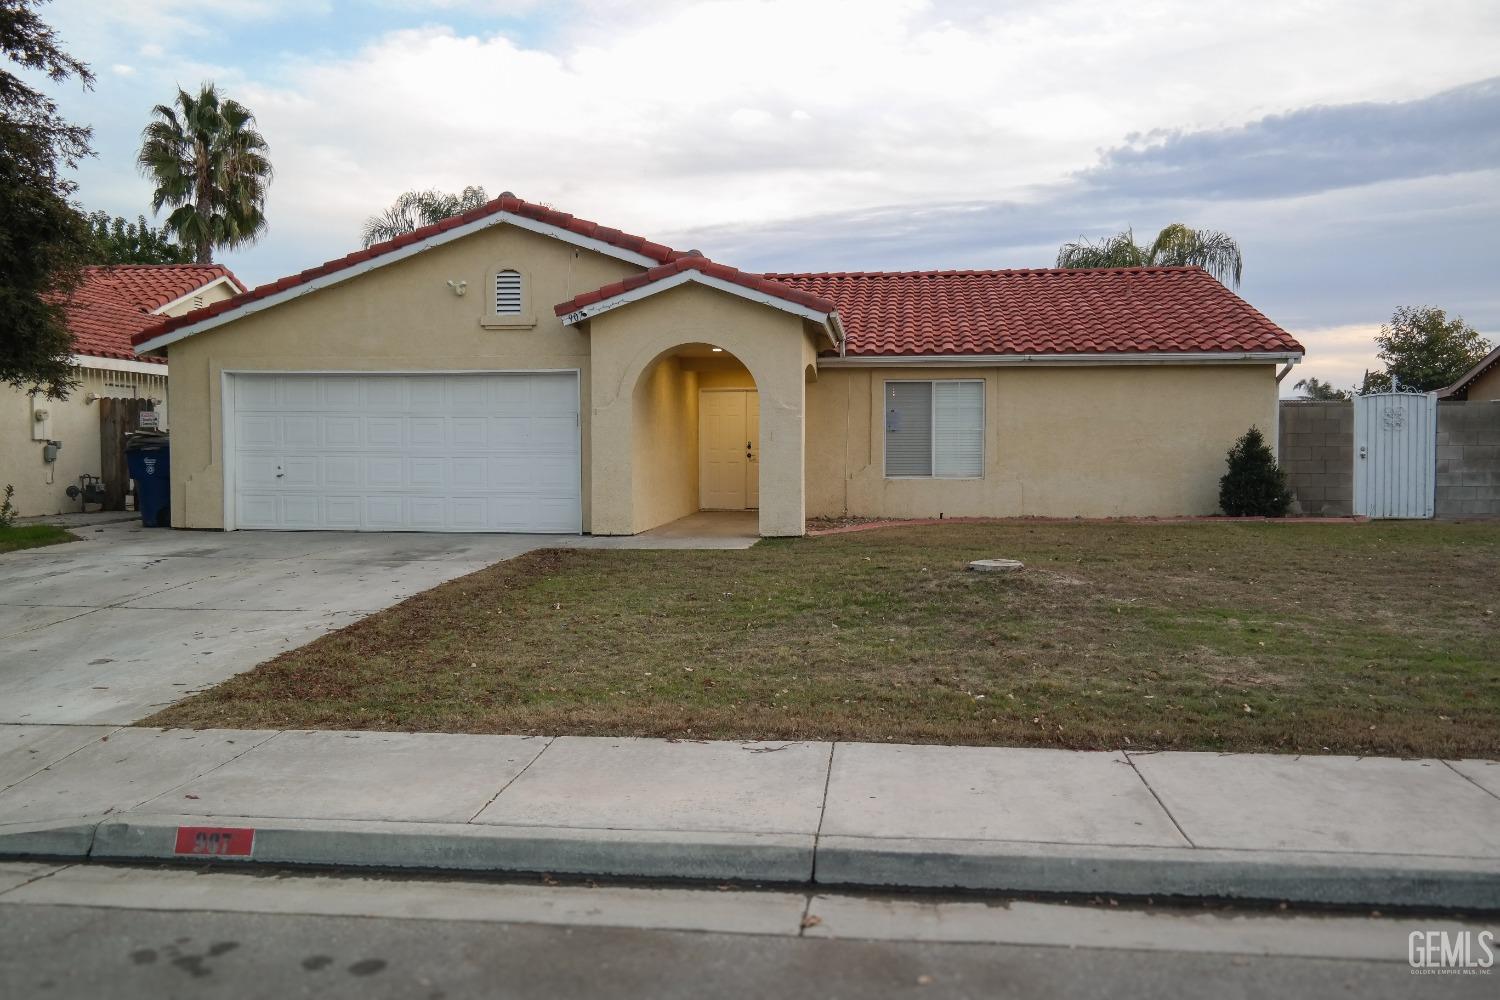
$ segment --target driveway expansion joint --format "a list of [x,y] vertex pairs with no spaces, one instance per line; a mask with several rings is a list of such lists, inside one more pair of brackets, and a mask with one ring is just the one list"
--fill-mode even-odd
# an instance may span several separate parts
[[1137,766],[1131,751],[1123,750],[1121,752],[1134,772],[1181,836],[1190,848],[1197,846],[1157,792]]

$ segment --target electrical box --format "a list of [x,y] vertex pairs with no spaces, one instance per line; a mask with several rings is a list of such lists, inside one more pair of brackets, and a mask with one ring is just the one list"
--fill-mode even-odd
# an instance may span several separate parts
[[46,401],[34,395],[31,399],[31,440],[36,441],[46,441],[51,439],[51,413]]

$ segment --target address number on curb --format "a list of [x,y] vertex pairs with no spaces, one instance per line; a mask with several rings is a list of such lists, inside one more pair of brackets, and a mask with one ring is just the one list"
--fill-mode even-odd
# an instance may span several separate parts
[[178,828],[175,849],[176,855],[235,857],[250,857],[253,851],[254,828],[228,828],[184,826]]

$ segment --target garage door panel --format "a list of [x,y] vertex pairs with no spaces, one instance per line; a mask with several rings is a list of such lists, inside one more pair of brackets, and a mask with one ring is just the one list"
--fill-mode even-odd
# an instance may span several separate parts
[[408,419],[406,429],[407,435],[406,440],[412,446],[418,448],[443,448],[447,443],[447,421],[440,417],[414,417]]
[[379,417],[365,417],[364,421],[365,431],[365,443],[373,447],[398,447],[404,444],[403,429],[403,420],[399,418]]
[[281,461],[281,477],[280,486],[284,489],[315,488],[322,485],[321,471],[323,463],[319,456],[303,456],[289,455]]
[[322,401],[322,381],[318,379],[281,379],[280,383],[281,389],[278,400],[280,407],[287,409],[319,409]]
[[404,524],[404,505],[403,498],[399,496],[374,496],[365,498],[365,528],[376,530],[400,530]]
[[321,399],[323,408],[330,410],[357,410],[362,407],[364,395],[364,379],[352,377],[321,379]]
[[342,489],[357,488],[363,484],[362,461],[357,456],[338,455],[329,455],[322,458],[322,482],[326,486]]
[[315,415],[286,415],[281,418],[281,441],[284,446],[297,448],[316,447],[322,443],[320,431],[321,419]]
[[281,508],[280,515],[283,526],[293,529],[312,529],[321,527],[323,523],[322,510],[323,505],[321,497],[315,494],[284,494],[277,498]]
[[533,441],[549,450],[564,447],[577,438],[578,430],[575,418],[571,415],[564,418],[535,417],[530,421],[529,434]]
[[280,442],[279,421],[275,415],[252,415],[241,415],[236,425],[236,446],[241,449],[251,449],[277,446]]
[[362,408],[373,410],[401,411],[405,409],[406,400],[405,377],[399,376],[385,376],[362,378],[365,397]]
[[235,375],[233,416],[235,517],[237,527],[290,529],[577,532],[581,526],[578,384],[575,374],[488,373],[469,375]]
[[363,439],[361,418],[349,416],[324,416],[322,423],[323,445],[335,448],[350,448],[359,447]]
[[364,480],[367,487],[379,489],[401,489],[407,485],[405,474],[405,460],[399,457],[382,455],[370,455],[363,458],[365,473]]
[[279,526],[277,522],[277,504],[275,495],[252,492],[242,492],[237,498],[237,512],[240,526],[250,528],[275,528]]
[[358,496],[350,495],[348,496],[328,496],[324,498],[323,512],[326,526],[330,528],[348,530],[362,528],[363,499]]
[[442,488],[448,486],[448,460],[438,457],[414,458],[409,461],[408,485],[420,490],[431,488]]

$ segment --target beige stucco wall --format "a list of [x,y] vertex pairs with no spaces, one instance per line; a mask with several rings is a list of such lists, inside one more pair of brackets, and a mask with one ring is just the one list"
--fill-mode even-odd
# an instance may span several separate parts
[[[947,516],[1158,516],[1212,514],[1217,509],[1217,485],[1228,449],[1253,423],[1274,439],[1277,400],[1273,365],[1106,367],[904,368],[823,368],[808,391],[807,508],[810,516],[926,517]],[[885,379],[981,378],[985,379],[985,473],[980,479],[886,479],[883,470]]]
[[635,472],[633,486],[634,521],[652,528],[699,510],[698,467],[699,454],[698,407],[699,373],[685,369],[679,358],[668,356],[653,366],[639,378],[634,395],[635,429],[632,456]]
[[[640,505],[635,484],[655,482],[681,472],[675,464],[641,464],[659,451],[637,452],[638,418],[633,404],[637,385],[662,356],[685,344],[707,344],[722,347],[746,366],[758,391],[761,415],[759,468],[760,528],[763,536],[801,535],[805,525],[803,478],[805,423],[805,367],[815,354],[814,331],[794,315],[695,284],[686,284],[603,314],[589,321],[592,350],[591,452],[594,534],[633,534],[658,525],[668,508]],[[689,456],[696,467],[696,448]]]
[[1500,400],[1500,365],[1484,373],[1468,386],[1465,398],[1469,401],[1491,401]]
[[[65,400],[55,400],[0,386],[0,488],[7,484],[15,486],[14,504],[21,517],[79,511],[79,503],[65,496],[67,487],[77,484],[82,474],[101,475],[99,406],[88,399],[93,395],[117,398],[152,398],[164,401],[166,393],[166,367],[162,365],[159,374],[121,372],[83,367],[74,370],[81,383]],[[55,463],[43,462],[43,447],[47,439],[62,442]],[[47,411],[42,440],[33,440],[34,411]],[[164,403],[158,406],[165,427],[166,411]]]
[[[220,389],[224,370],[416,371],[431,370],[580,370],[583,414],[589,413],[591,388],[588,335],[563,325],[552,313],[555,304],[642,269],[637,266],[503,223],[186,339],[170,347],[173,410],[172,513],[174,527],[223,528],[223,482]],[[525,274],[526,309],[536,323],[531,327],[487,328],[481,325],[487,302],[486,276],[505,266]],[[589,466],[585,460],[583,472],[583,523],[590,527]],[[448,287],[448,281],[468,281],[467,294],[460,298]],[[590,453],[590,427],[586,419],[582,431],[584,456]]]

